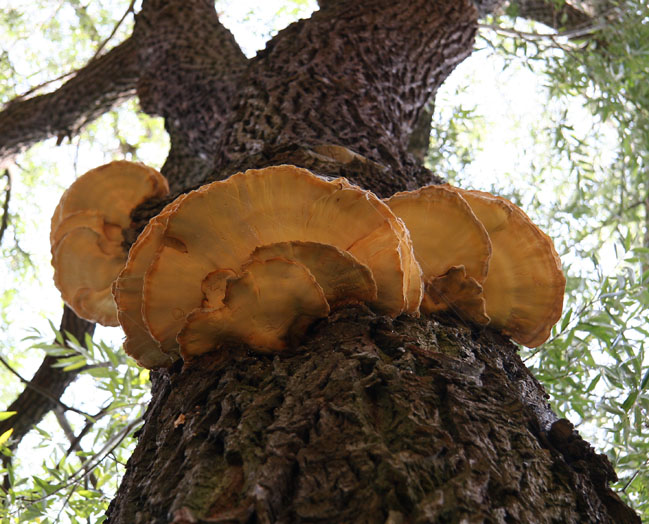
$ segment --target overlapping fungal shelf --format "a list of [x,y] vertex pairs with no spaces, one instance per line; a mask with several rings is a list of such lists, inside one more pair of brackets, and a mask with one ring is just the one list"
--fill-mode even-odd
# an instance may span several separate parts
[[[480,191],[466,190],[446,185],[425,187],[413,192],[398,193],[386,201],[395,213],[404,220],[410,232],[417,258],[423,266],[426,294],[422,306],[424,312],[440,311],[451,309],[466,320],[498,329],[515,341],[529,347],[536,347],[548,339],[552,327],[561,316],[565,283],[560,261],[551,239],[530,221],[525,213],[509,200]],[[435,267],[431,268],[431,260],[435,260]]]
[[110,286],[126,263],[127,253],[123,246],[122,231],[130,226],[130,213],[139,204],[152,198],[165,196],[169,191],[167,181],[158,171],[139,163],[124,161],[116,161],[96,168],[79,177],[63,195],[52,217],[50,239],[55,283],[65,301],[79,317],[108,326],[118,326],[117,313]]
[[[126,261],[121,249],[121,231],[129,219],[108,217],[96,203],[62,214],[63,199],[53,219],[53,251],[60,264],[75,268],[97,263],[99,251],[107,260],[94,277],[103,286],[81,279],[74,289],[63,291],[64,300],[76,303],[91,290],[103,296],[112,282],[112,311],[126,332],[125,350],[145,367],[168,366],[176,359],[222,350],[230,343],[245,343],[257,352],[281,352],[298,345],[313,322],[344,305],[365,303],[378,313],[392,316],[451,311],[467,322],[497,328],[518,342],[533,347],[543,342],[561,313],[565,279],[551,241],[510,201],[485,193],[446,186],[427,186],[416,191],[399,193],[384,201],[342,179],[326,180],[295,166],[276,166],[237,174],[179,197],[151,220],[131,248]],[[71,248],[58,255],[59,245],[92,247]]]
[[[324,180],[303,169],[290,166],[277,166],[259,170],[251,170],[205,186],[184,196],[180,202],[172,204],[146,228],[133,246],[127,263],[114,286],[119,315],[140,328],[146,327],[149,336],[146,345],[139,336],[136,350],[127,338],[126,348],[140,363],[162,360],[164,355],[188,357],[217,349],[233,340],[245,342],[258,351],[281,351],[298,341],[314,319],[326,317],[332,309],[350,303],[367,303],[378,312],[392,316],[404,313],[417,314],[423,294],[421,274],[406,227],[379,198],[341,179]],[[128,282],[135,278],[138,285],[129,286]]]

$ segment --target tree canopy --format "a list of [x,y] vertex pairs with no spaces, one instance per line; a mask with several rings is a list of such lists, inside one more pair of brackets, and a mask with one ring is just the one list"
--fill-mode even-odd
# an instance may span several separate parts
[[[615,487],[644,518],[649,518],[649,358],[646,354],[649,264],[649,89],[645,77],[649,67],[649,8],[640,0],[586,2],[579,10],[563,0],[536,2],[509,2],[496,14],[483,16],[475,51],[451,76],[431,103],[432,122],[424,121],[420,133],[430,141],[418,150],[431,170],[460,186],[494,191],[515,201],[555,240],[568,280],[563,317],[547,343],[533,350],[521,349],[524,360],[548,391],[553,409],[574,422],[581,433],[611,459],[620,479]],[[58,367],[75,373],[77,379],[60,399],[52,399],[54,410],[15,446],[11,429],[0,433],[5,495],[0,510],[2,522],[99,522],[119,483],[148,399],[148,371],[139,368],[120,351],[121,331],[102,328],[80,340],[57,330],[62,301],[53,286],[47,244],[49,218],[63,189],[86,170],[116,158],[138,160],[159,168],[167,155],[168,141],[161,119],[151,118],[139,109],[132,85],[113,90],[114,97],[90,112],[92,118],[55,125],[44,121],[26,149],[12,146],[15,134],[2,119],[42,93],[56,93],[90,63],[109,71],[113,60],[128,70],[129,42],[137,2],[103,0],[86,4],[73,0],[54,3],[44,1],[16,3],[0,12],[2,31],[0,141],[0,236],[1,263],[0,398],[6,407],[23,389],[44,356],[56,358]],[[318,8],[314,2],[295,0],[262,7],[218,0],[219,17],[250,55],[280,28]],[[19,414],[0,411],[0,421],[10,421]]]

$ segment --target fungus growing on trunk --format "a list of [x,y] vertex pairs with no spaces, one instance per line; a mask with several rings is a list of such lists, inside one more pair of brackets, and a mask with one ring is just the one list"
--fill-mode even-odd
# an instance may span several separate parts
[[63,300],[82,318],[105,325],[114,326],[118,324],[115,306],[111,293],[111,285],[126,261],[126,252],[123,246],[122,230],[130,226],[130,213],[138,205],[151,198],[165,196],[168,192],[167,181],[157,171],[142,164],[124,161],[116,161],[92,170],[78,178],[62,196],[52,217],[50,237],[55,284],[61,293]]
[[54,267],[54,282],[68,306],[80,317],[109,326],[117,325],[115,306],[110,290],[111,283],[124,264],[125,254],[120,242],[111,242],[91,227],[76,227],[64,235],[52,248],[52,263]]
[[142,296],[144,276],[162,241],[169,214],[180,204],[186,195],[181,195],[150,220],[129,251],[127,262],[112,285],[112,291],[117,309],[117,316],[126,336],[123,349],[141,365],[148,368],[170,365],[177,356],[161,352],[156,341],[152,338],[142,318]]
[[144,321],[153,338],[158,341],[163,352],[178,353],[176,336],[193,310],[200,308],[206,299],[211,304],[214,298],[205,297],[206,286],[223,291],[223,285],[215,285],[214,271],[228,270],[238,275],[256,249],[266,245],[293,241],[326,244],[350,255],[369,270],[377,285],[377,297],[370,301],[370,306],[382,313],[395,316],[403,312],[416,314],[422,297],[420,270],[415,259],[407,230],[383,202],[371,193],[350,184],[344,179],[327,181],[295,166],[275,166],[260,170],[251,170],[202,187],[188,194],[181,204],[170,214],[161,245],[148,268],[144,279],[142,312]]
[[415,255],[422,269],[426,295],[420,307],[425,314],[452,309],[463,318],[479,324],[486,324],[490,321],[486,314],[481,284],[486,279],[491,253],[491,243],[487,232],[466,201],[456,192],[448,186],[433,185],[421,188],[415,191],[400,192],[386,200],[392,211],[403,220],[410,233]]
[[492,244],[492,255],[487,276],[483,284],[483,291],[486,303],[486,311],[491,320],[490,325],[508,335],[515,341],[529,347],[536,347],[548,339],[552,327],[560,318],[563,305],[563,297],[566,281],[561,268],[561,262],[550,238],[537,227],[521,209],[506,199],[484,192],[454,188],[468,203],[489,234]]
[[558,256],[550,238],[538,229],[520,209],[508,200],[484,192],[465,190],[446,185],[425,187],[416,191],[399,193],[386,200],[388,205],[405,223],[409,230],[417,259],[423,271],[426,294],[421,307],[426,314],[451,309],[463,318],[478,324],[488,324],[508,335],[514,340],[529,347],[534,347],[544,342],[561,314],[565,281]]
[[349,304],[373,303],[377,297],[377,287],[370,269],[356,260],[350,253],[341,250],[331,245],[312,242],[291,241],[272,244],[257,248],[251,255],[252,260],[264,261],[274,258],[281,258],[300,263],[308,269],[322,289],[330,308],[334,309]]
[[309,270],[302,263],[282,258],[270,258],[265,260],[254,260],[242,267],[240,277],[229,279],[222,307],[215,309],[198,309],[189,314],[186,322],[177,337],[183,359],[218,349],[227,342],[242,342],[260,352],[277,352],[297,344],[313,321],[328,316],[330,309],[323,290]]
[[[154,217],[132,247],[127,262],[113,286],[120,321],[126,333],[125,350],[147,368],[168,365],[180,355],[187,357],[215,350],[232,341],[244,342],[259,351],[282,351],[299,340],[313,320],[327,315],[332,308],[351,303],[367,303],[379,313],[396,316],[402,313],[418,314],[418,307],[429,313],[451,309],[470,322],[493,325],[524,345],[541,343],[560,314],[564,279],[551,241],[513,204],[488,194],[443,186],[430,186],[411,192],[398,193],[384,203],[373,194],[350,184],[345,179],[325,180],[295,166],[276,166],[237,174],[181,196]],[[97,236],[106,226],[95,214],[87,212],[87,217],[72,215],[60,225],[64,239],[82,228]],[[116,247],[108,229],[104,249],[112,253]],[[427,294],[422,304],[424,280]]]

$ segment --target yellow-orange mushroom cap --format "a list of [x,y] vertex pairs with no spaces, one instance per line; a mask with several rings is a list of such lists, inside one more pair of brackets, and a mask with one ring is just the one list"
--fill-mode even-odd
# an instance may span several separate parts
[[279,352],[297,343],[315,319],[326,317],[330,311],[323,291],[307,268],[300,263],[280,258],[273,258],[266,260],[255,260],[243,267],[242,276],[228,280],[223,307],[215,309],[197,309],[189,315],[177,338],[183,359],[219,349],[229,342],[243,342],[259,352]]
[[547,340],[553,326],[561,316],[565,283],[560,260],[551,239],[536,226],[522,210],[508,200],[485,192],[455,189],[464,197],[487,230],[492,243],[492,256],[487,277],[482,285],[486,303],[486,311],[491,320],[490,325],[501,330],[515,341],[529,347],[535,347]]
[[91,228],[77,227],[66,234],[57,242],[53,254],[52,263],[55,268],[54,278],[55,284],[61,293],[63,299],[75,312],[79,316],[107,326],[118,325],[115,307],[109,287],[124,263],[124,254],[120,251],[115,254],[115,250],[104,251],[101,246],[103,238]]
[[133,209],[148,199],[165,196],[170,191],[166,180],[157,170],[140,163],[121,160],[111,162],[93,169],[78,178],[63,194],[53,215],[51,223],[51,230],[55,231],[62,220],[79,211],[95,211],[100,213],[106,223],[117,225],[124,229],[130,226],[130,214]]
[[[480,294],[476,292],[486,277],[491,255],[491,243],[487,232],[466,201],[449,186],[431,185],[412,191],[398,193],[386,200],[391,209],[405,224],[410,234],[416,259],[421,267],[427,291],[436,289],[434,297],[428,296],[422,304],[422,310],[427,313],[452,309],[462,316],[462,309],[458,304],[468,305],[466,298],[467,290],[471,288],[471,312],[463,311],[473,322],[480,318],[480,324],[489,321],[484,316],[484,306],[479,307]],[[438,284],[434,284],[435,279],[443,279]]]
[[158,344],[151,336],[142,318],[142,307],[143,299],[142,295],[144,275],[162,243],[164,232],[169,214],[184,199],[185,195],[181,195],[151,219],[130,249],[127,262],[112,285],[112,291],[117,309],[117,317],[126,337],[124,343],[124,351],[132,357],[142,366],[150,368],[170,366],[177,357],[161,351]]
[[[109,287],[126,261],[126,253],[122,245],[123,238],[122,230],[130,225],[130,213],[137,205],[151,198],[165,195],[168,191],[167,181],[157,171],[141,164],[124,161],[117,161],[94,169],[79,177],[62,196],[52,217],[50,239],[55,275],[54,280],[62,295],[63,300],[82,318],[110,326],[118,325],[115,307]],[[97,288],[100,282],[103,287]]]
[[[186,198],[170,216],[161,247],[145,275],[143,315],[149,330],[165,352],[177,352],[176,336],[188,315],[201,305],[204,298],[202,283],[206,276],[215,270],[228,269],[237,273],[257,247],[280,242],[299,241],[329,244],[349,253],[370,269],[377,285],[377,299],[370,304],[379,312],[395,316],[407,310],[409,286],[421,291],[421,281],[412,282],[408,277],[413,271],[407,262],[415,257],[404,227],[384,203],[371,193],[354,186],[341,179],[327,181],[295,166],[276,166],[258,170],[252,170],[234,175],[226,180],[210,184],[188,194]],[[410,301],[419,306],[420,296]]]
[[272,244],[257,248],[251,255],[252,260],[264,261],[274,258],[281,258],[302,264],[309,270],[323,290],[328,303],[332,309],[347,304],[371,303],[377,299],[377,287],[374,281],[371,270],[357,260],[350,254],[330,245],[313,242],[292,241]]
[[446,273],[440,276],[431,278],[426,285],[426,294],[421,306],[424,313],[431,313],[452,310],[462,319],[481,325],[487,325],[490,320],[486,313],[486,305],[482,287],[473,277],[468,277],[464,265],[452,266]]

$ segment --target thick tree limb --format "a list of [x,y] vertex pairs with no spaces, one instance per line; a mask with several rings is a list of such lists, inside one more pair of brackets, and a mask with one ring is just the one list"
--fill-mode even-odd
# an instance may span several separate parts
[[432,119],[435,107],[434,96],[429,103],[422,109],[409,138],[408,146],[408,150],[419,162],[423,164],[427,155],[430,143],[430,138],[432,126]]
[[428,182],[431,175],[422,173],[417,162],[405,152],[409,138],[420,114],[432,95],[458,63],[471,53],[476,28],[477,10],[468,0],[457,2],[430,2],[426,0],[397,3],[385,0],[374,0],[360,3],[327,2],[325,9],[315,12],[310,19],[297,22],[280,32],[250,64],[245,85],[240,89],[237,106],[221,143],[216,173],[230,163],[268,147],[290,144],[312,145],[326,143],[343,145],[401,174],[401,181],[386,188],[378,183],[372,189],[383,196]]
[[[181,24],[169,2],[146,1],[142,13],[138,18],[138,37],[133,36],[103,56],[93,60],[60,88],[52,93],[10,103],[0,114],[0,157],[13,154],[38,141],[53,136],[63,137],[75,135],[83,125],[109,110],[117,103],[135,94],[137,81],[142,76],[140,86],[146,111],[165,115],[168,129],[172,130],[173,151],[182,152],[173,164],[186,170],[179,173],[186,174],[192,158],[207,157],[205,151],[210,145],[192,143],[192,137],[204,137],[217,132],[222,119],[211,117],[227,112],[226,101],[233,98],[234,81],[224,85],[220,80],[244,64],[246,60],[230,33],[219,23],[212,5],[202,1],[203,11],[189,9],[196,17]],[[7,409],[18,414],[0,423],[0,434],[13,427],[11,448],[15,448],[27,432],[55,407],[67,408],[59,400],[66,388],[78,376],[78,371],[65,372],[52,366],[58,359],[47,356],[25,389]],[[66,306],[60,331],[68,331],[82,341],[85,334],[94,332],[94,325],[80,319]],[[195,115],[201,106],[205,114],[204,127],[192,128],[186,121],[189,114]],[[183,53],[183,49],[198,56],[209,57],[199,64]],[[181,13],[186,3],[180,2],[176,6]]]
[[75,136],[84,125],[107,111],[118,103],[133,96],[139,74],[136,61],[135,41],[130,38],[101,57],[90,62],[62,86],[54,92],[19,101],[9,103],[0,114],[0,158],[14,154],[39,141],[56,135],[61,142],[66,136]]
[[172,191],[186,186],[189,180],[199,180],[213,163],[214,150],[229,117],[242,74],[248,61],[231,34],[219,21],[213,2],[206,0],[193,0],[189,9],[187,0],[162,1],[150,0],[144,2],[142,10],[137,16],[134,36],[140,44],[138,48],[140,75],[137,90],[143,110],[150,114],[163,116],[171,141],[171,150],[162,171],[169,181]]

